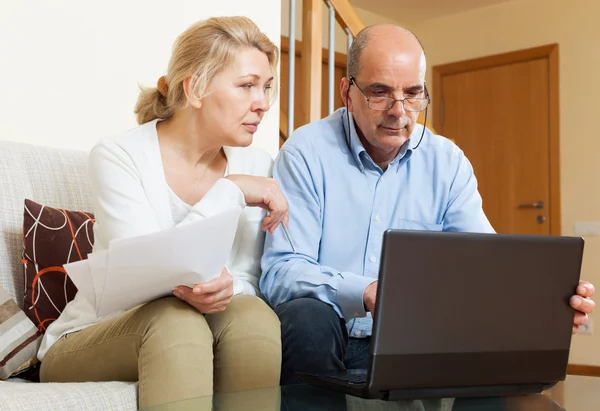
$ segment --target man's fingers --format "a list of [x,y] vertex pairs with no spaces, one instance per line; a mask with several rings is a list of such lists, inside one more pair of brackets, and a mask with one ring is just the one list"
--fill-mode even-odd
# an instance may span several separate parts
[[595,307],[595,302],[588,298],[584,298],[578,295],[571,297],[570,303],[573,308],[577,310],[587,314],[591,314]]
[[376,299],[374,299],[369,305],[368,309],[371,314],[374,315],[374,311],[376,306]]
[[574,320],[574,324],[580,326],[584,326],[588,321],[588,315],[581,312],[576,312],[575,315]]
[[590,283],[586,281],[581,281],[577,289],[577,294],[583,297],[592,297],[595,293],[595,287]]

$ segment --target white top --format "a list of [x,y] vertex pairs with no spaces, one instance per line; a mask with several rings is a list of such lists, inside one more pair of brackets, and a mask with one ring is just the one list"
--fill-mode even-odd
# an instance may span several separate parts
[[172,217],[174,226],[182,222],[189,214],[191,212],[193,207],[181,199],[175,194],[169,186],[169,195],[171,210]]
[[[171,228],[177,225],[205,218],[236,207],[243,209],[231,252],[226,266],[234,278],[234,294],[246,294],[259,295],[258,284],[261,272],[260,263],[264,241],[261,223],[267,212],[257,207],[246,207],[243,193],[233,182],[224,178],[219,179],[196,205],[190,206],[177,197],[168,186],[164,172],[156,128],[157,119],[120,135],[102,140],[91,151],[89,157],[89,172],[96,222],[94,226],[94,251],[105,250],[112,239],[131,237]],[[64,335],[118,316],[123,312],[118,312],[99,318],[94,309],[81,293],[77,293],[74,299],[68,303],[59,318],[48,327],[37,355],[40,362],[51,345]],[[272,170],[273,159],[265,152],[255,147],[236,148],[223,147],[227,160],[227,172],[231,174],[243,174],[270,177]]]

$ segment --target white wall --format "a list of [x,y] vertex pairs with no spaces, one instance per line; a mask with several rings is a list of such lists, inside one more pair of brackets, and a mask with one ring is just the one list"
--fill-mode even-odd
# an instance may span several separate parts
[[[86,0],[25,0],[0,2],[0,128],[0,139],[60,147],[71,147],[87,150],[100,138],[137,126],[133,112],[138,93],[138,84],[155,85],[158,78],[165,73],[175,37],[194,22],[208,17],[222,15],[244,15],[252,18],[267,35],[279,46],[281,29],[281,2],[277,0],[232,0],[212,1],[172,0],[168,2],[156,0],[105,0],[101,2]],[[278,149],[279,101],[276,101],[255,136],[255,144],[275,155]]]

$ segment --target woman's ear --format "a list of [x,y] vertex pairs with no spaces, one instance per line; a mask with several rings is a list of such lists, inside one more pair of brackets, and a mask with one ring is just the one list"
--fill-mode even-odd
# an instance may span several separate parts
[[184,79],[183,84],[183,88],[188,104],[192,107],[198,109],[202,107],[202,100],[196,93],[195,80],[194,82],[192,76],[189,76]]

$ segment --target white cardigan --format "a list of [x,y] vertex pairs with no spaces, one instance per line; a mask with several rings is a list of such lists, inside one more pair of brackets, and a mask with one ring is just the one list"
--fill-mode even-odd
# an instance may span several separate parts
[[[156,128],[157,119],[117,136],[102,140],[91,151],[89,157],[89,174],[94,203],[95,222],[94,227],[94,251],[107,250],[110,240],[131,237],[175,227],[171,211],[170,194],[163,167]],[[257,207],[246,207],[242,191],[230,180],[222,178],[215,183],[200,201],[191,208],[191,212],[180,224],[207,217],[235,207],[243,209],[231,252],[226,266],[234,278],[234,294],[258,294],[258,283],[261,273],[260,262],[264,241],[261,223],[267,212]],[[94,309],[81,293],[77,293],[73,301],[67,304],[60,317],[48,327],[37,355],[40,361],[51,346],[64,335],[118,316],[123,312],[114,313],[104,317],[97,317]],[[223,147],[227,158],[229,174],[244,174],[271,177],[273,160],[267,153],[255,147],[235,148]]]

